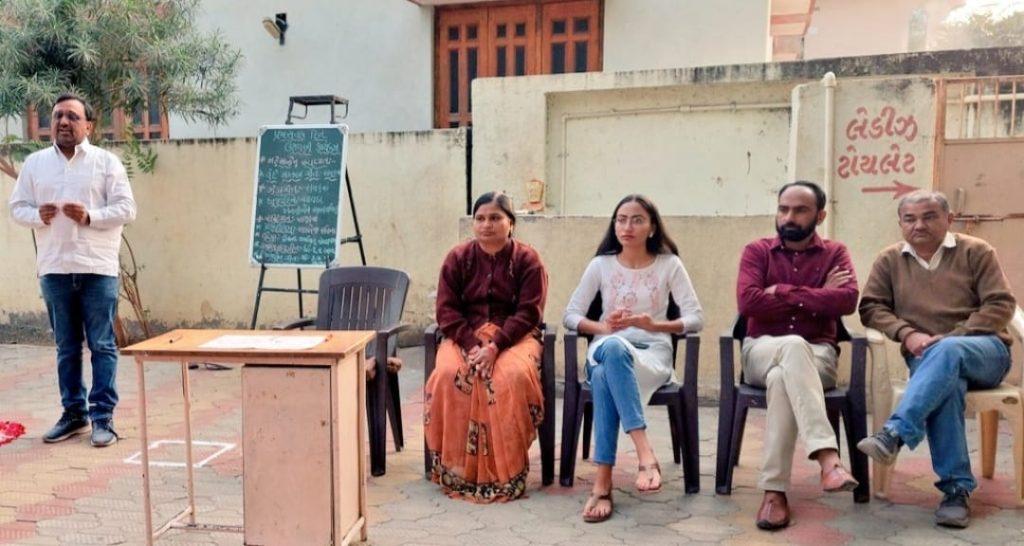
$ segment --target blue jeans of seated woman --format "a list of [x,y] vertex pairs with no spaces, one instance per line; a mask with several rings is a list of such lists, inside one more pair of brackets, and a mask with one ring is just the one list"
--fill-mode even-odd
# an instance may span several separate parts
[[594,364],[587,366],[587,376],[592,389],[595,443],[593,461],[598,464],[615,465],[619,424],[626,433],[646,427],[640,395],[631,352],[624,342],[613,337],[602,342],[593,355]]
[[[41,277],[40,282],[57,348],[58,382],[63,406],[66,411],[81,417],[87,416],[93,421],[111,418],[118,399],[116,387],[116,374],[118,353],[113,328],[118,298],[118,277],[93,274],[48,274]],[[86,340],[91,353],[92,385],[87,397],[83,377],[82,342]]]
[[999,385],[1009,371],[1010,357],[1007,347],[997,336],[957,336],[944,338],[926,349],[921,357],[911,357],[906,360],[911,374],[905,393],[893,414],[883,427],[898,435],[911,450],[927,435],[933,468],[939,479],[934,485],[946,494],[952,494],[957,490],[971,492],[977,485],[972,475],[965,432],[965,397],[968,390],[993,388]]

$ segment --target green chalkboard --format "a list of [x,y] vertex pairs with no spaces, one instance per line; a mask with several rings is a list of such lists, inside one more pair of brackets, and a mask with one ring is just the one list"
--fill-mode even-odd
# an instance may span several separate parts
[[344,125],[270,125],[261,127],[257,145],[258,152],[254,188],[253,212],[249,255],[251,264],[281,267],[325,267],[337,259],[341,227],[341,199],[345,166],[348,128]]

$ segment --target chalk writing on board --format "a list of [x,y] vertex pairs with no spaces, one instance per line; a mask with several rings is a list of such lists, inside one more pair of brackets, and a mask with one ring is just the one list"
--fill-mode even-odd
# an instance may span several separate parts
[[264,126],[259,137],[250,259],[251,263],[272,266],[324,266],[336,260],[340,219],[341,181],[344,171],[344,150],[348,128],[332,125]]

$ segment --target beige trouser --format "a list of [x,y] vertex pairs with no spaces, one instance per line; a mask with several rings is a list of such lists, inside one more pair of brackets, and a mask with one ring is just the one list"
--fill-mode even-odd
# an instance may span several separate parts
[[745,383],[767,389],[767,410],[762,469],[759,485],[762,490],[787,491],[790,482],[793,454],[798,433],[803,437],[807,453],[812,454],[821,449],[838,449],[837,439],[827,417],[823,389],[835,387],[837,377],[837,354],[832,346],[825,344],[811,344],[796,334],[778,337],[766,336],[745,339],[742,348],[742,359]]

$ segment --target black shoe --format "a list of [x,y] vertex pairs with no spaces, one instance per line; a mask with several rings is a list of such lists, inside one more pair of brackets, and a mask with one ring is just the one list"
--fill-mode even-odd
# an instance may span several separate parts
[[44,434],[42,438],[45,443],[54,443],[62,441],[72,436],[86,431],[89,427],[89,421],[85,416],[65,411],[55,425],[48,431]]
[[888,429],[883,429],[859,441],[856,448],[878,462],[887,465],[895,463],[899,451],[904,442],[893,432]]
[[95,447],[104,447],[112,445],[118,441],[118,434],[113,430],[111,419],[101,419],[99,420],[94,420],[92,424],[91,445]]
[[969,525],[970,515],[970,511],[968,501],[969,496],[967,492],[963,490],[958,489],[951,493],[946,493],[935,512],[936,523],[941,526],[956,528],[965,528]]

